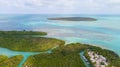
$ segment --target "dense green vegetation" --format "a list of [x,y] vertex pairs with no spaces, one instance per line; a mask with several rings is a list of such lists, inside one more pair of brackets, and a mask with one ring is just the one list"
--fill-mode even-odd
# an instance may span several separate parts
[[30,56],[26,62],[24,63],[23,67],[27,67],[25,66],[32,67],[85,67],[84,63],[83,62],[80,57],[79,52],[88,47],[85,45],[80,44],[76,43],[78,44],[70,44],[66,46],[62,46],[53,50],[53,53],[49,54],[41,54]]
[[[113,66],[118,67],[120,66],[120,58],[117,54],[112,51],[105,49],[99,48],[101,47],[92,46],[85,44],[75,43],[67,44],[65,47],[65,41],[59,40],[60,39],[51,38],[41,37],[25,36],[23,35],[46,35],[46,33],[44,32],[40,32],[24,31],[0,31],[0,47],[6,48],[17,51],[32,52],[38,52],[50,50],[55,47],[57,48],[53,49],[51,54],[39,54],[30,56],[24,64],[23,67],[27,67],[25,66],[32,67],[85,67],[85,66],[81,58],[80,57],[79,53],[82,51],[84,51],[84,54],[87,58],[91,64],[92,64],[89,59],[89,56],[87,54],[88,50],[91,50],[102,55],[107,58],[107,60],[110,64],[110,66],[109,67]],[[1,55],[0,56],[0,67],[17,67],[20,62],[21,61],[23,57],[20,55],[9,58],[5,56]],[[14,36],[14,35],[18,35],[19,36]]]
[[[2,59],[4,59],[4,60],[2,60],[2,62],[0,62],[0,67],[18,67],[19,64],[23,58],[23,56],[20,55],[14,56],[13,57],[9,58],[5,56],[0,56],[0,58],[2,57]],[[0,59],[1,60],[1,59]]]
[[8,57],[3,55],[0,55],[0,63],[7,59],[8,59]]
[[79,54],[73,53],[66,55],[64,55],[60,53],[56,54],[52,53],[53,54],[42,54],[31,56],[30,56],[23,66],[24,67],[28,66],[29,67],[85,67],[85,66],[80,58]]
[[64,45],[65,42],[64,41],[53,38],[38,37],[26,37],[12,36],[1,36],[0,39],[0,47],[8,48],[12,50],[19,51],[27,51],[31,52],[29,51],[35,52],[46,51],[54,47],[61,46],[59,45]]
[[0,35],[47,35],[47,33],[45,32],[41,32],[31,31],[27,31],[23,30],[25,31],[0,31]]
[[[12,50],[19,51],[25,51],[26,52],[27,51],[32,52],[30,51],[35,52],[37,52],[46,51],[52,48],[57,47],[61,45],[64,45],[65,42],[64,41],[53,38],[38,37],[26,36],[23,35],[44,35],[48,34],[44,32],[40,32],[26,31],[0,31],[0,36],[1,34],[0,39],[0,47],[8,48]],[[14,35],[18,35],[19,36],[14,36]]]
[[67,44],[67,46],[62,46],[57,48],[53,50],[53,53],[62,53],[63,55],[71,53],[79,53],[84,50],[88,48],[90,46],[78,43],[70,43],[72,44]]
[[[99,48],[101,47],[91,46],[88,48],[90,49],[85,51],[85,55],[89,60],[90,62],[90,58],[87,53],[88,53],[89,50],[93,51],[98,54],[103,56],[106,57],[107,61],[111,64],[107,67],[113,67],[111,66],[119,67],[120,65],[120,57],[114,52],[110,50]],[[92,63],[92,62],[91,61],[91,63]]]

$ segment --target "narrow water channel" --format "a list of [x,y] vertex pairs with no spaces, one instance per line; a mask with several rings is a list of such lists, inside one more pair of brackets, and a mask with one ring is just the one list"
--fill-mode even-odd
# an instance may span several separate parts
[[80,52],[80,57],[83,61],[86,67],[91,67],[89,63],[88,65],[88,61],[87,63],[83,57],[84,56],[84,52]]
[[23,59],[19,65],[18,66],[18,67],[22,67],[23,63],[26,61],[29,56],[42,53],[51,53],[52,51],[51,50],[44,52],[23,52],[13,51],[6,48],[0,48],[0,55],[4,55],[10,57],[18,55],[23,55],[24,58]]

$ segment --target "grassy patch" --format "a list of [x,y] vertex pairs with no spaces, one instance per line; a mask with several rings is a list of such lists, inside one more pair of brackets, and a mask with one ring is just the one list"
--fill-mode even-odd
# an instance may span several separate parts
[[15,56],[14,56],[10,58],[3,60],[5,61],[0,62],[0,67],[18,67],[19,64],[23,58],[23,56],[19,55]]
[[85,67],[84,63],[83,62],[80,58],[80,55],[75,53],[71,53],[71,54],[64,55],[60,53],[55,54],[57,53],[53,53],[51,54],[40,54],[32,56],[31,55],[25,63],[24,63],[23,67],[27,67],[25,66],[32,67]]
[[66,46],[62,46],[55,49],[54,49],[52,54],[41,54],[30,56],[26,62],[24,63],[23,67],[27,67],[25,66],[32,67],[85,67],[85,66],[81,58],[80,57],[79,52],[82,51],[88,47],[86,45],[82,45],[82,44],[77,43],[75,44],[70,44]]
[[0,62],[2,62],[7,59],[8,59],[8,57],[3,55],[0,55]]
[[19,51],[24,51],[35,52],[46,51],[54,47],[61,46],[59,45],[64,45],[65,42],[64,41],[53,38],[38,37],[21,37],[17,36],[19,37],[13,36],[3,36],[1,37],[0,38],[0,47],[8,48],[12,50]]

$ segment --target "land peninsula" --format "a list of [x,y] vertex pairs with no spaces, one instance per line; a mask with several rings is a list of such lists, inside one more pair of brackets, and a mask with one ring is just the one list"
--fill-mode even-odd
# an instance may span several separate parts
[[6,48],[16,51],[32,52],[43,52],[51,49],[55,47],[57,47],[65,43],[64,41],[57,39],[53,38],[39,37],[34,37],[31,35],[38,35],[43,36],[41,35],[45,35],[47,34],[43,32],[39,32],[27,31],[0,31],[0,47]]
[[[25,66],[31,67],[35,66],[36,67],[86,67],[82,59],[82,57],[81,59],[79,53],[84,52],[84,57],[87,58],[88,61],[86,61],[87,65],[88,63],[90,67],[104,67],[102,66],[107,67],[119,67],[120,65],[120,58],[117,54],[112,51],[100,48],[100,47],[93,46],[85,44],[77,43],[70,43],[72,44],[67,44],[67,46],[62,46],[57,48],[53,50],[51,54],[39,54],[30,56],[27,60],[23,65],[23,67],[27,67]],[[106,59],[105,62],[107,62],[107,66],[105,63],[104,65],[104,60],[101,60],[101,62],[97,61],[93,63],[91,62],[94,60],[89,60],[91,59],[89,58],[93,56],[88,56],[88,52],[91,50],[92,52],[92,50],[97,54],[98,54]],[[95,65],[98,63],[98,66]]]
[[97,19],[89,17],[60,17],[56,18],[48,18],[48,20],[53,20],[66,21],[96,21]]
[[22,31],[0,31],[0,35],[47,35],[47,33],[46,32],[42,32],[32,31],[28,31],[24,30]]
[[[34,33],[33,35],[38,32],[31,31],[0,31],[5,33],[6,34],[0,33],[0,47],[7,48],[15,51],[30,52],[42,52],[52,50],[52,53],[46,53],[31,55],[26,61],[23,65],[22,67],[86,67],[85,64],[82,59],[80,53],[83,52],[84,52],[83,58],[84,57],[88,60],[85,60],[87,64],[88,62],[90,67],[96,67],[96,65],[108,67],[119,67],[120,65],[120,57],[114,52],[110,50],[104,49],[96,46],[92,46],[88,44],[74,43],[69,44],[65,45],[65,41],[53,38],[41,37],[36,37],[32,36],[31,32]],[[9,58],[6,56],[1,55],[0,58],[0,66],[5,67],[17,67],[21,60],[22,60],[23,56],[20,55]],[[97,60],[92,58],[93,57],[98,58],[95,56],[100,56],[104,59],[100,61],[102,62],[97,62]],[[25,34],[28,35],[30,34],[30,36],[24,36]],[[21,34],[19,33],[14,33],[17,32],[21,32]],[[96,60],[95,62],[92,61]],[[18,36],[13,36],[16,35]],[[24,34],[22,33],[24,32]],[[35,34],[37,35],[39,34]],[[40,36],[42,36],[41,34]],[[107,62],[107,66],[106,64]]]
[[6,56],[2,55],[0,55],[0,67],[18,67],[19,63],[22,61],[23,57],[22,55],[19,55],[11,57],[10,58]]

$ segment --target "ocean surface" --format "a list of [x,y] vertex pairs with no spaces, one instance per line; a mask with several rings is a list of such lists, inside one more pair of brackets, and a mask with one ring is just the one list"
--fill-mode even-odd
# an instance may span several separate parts
[[[64,14],[65,15],[53,14],[55,15],[49,14],[42,14],[38,15],[32,14],[20,14],[22,15],[16,14],[6,14],[8,15],[1,14],[0,17],[0,30],[26,30],[43,31],[48,32],[48,37],[52,37],[62,39],[66,41],[68,43],[74,43],[78,42],[83,43],[94,45],[95,45],[111,50],[115,51],[116,53],[120,55],[120,15],[80,15],[74,14],[70,15]],[[54,17],[88,17],[95,18],[98,20],[96,21],[61,21],[49,20],[46,18],[51,18]],[[5,53],[7,54],[7,52],[1,51],[0,50],[0,54]],[[0,48],[1,50],[3,49],[1,48]]]

